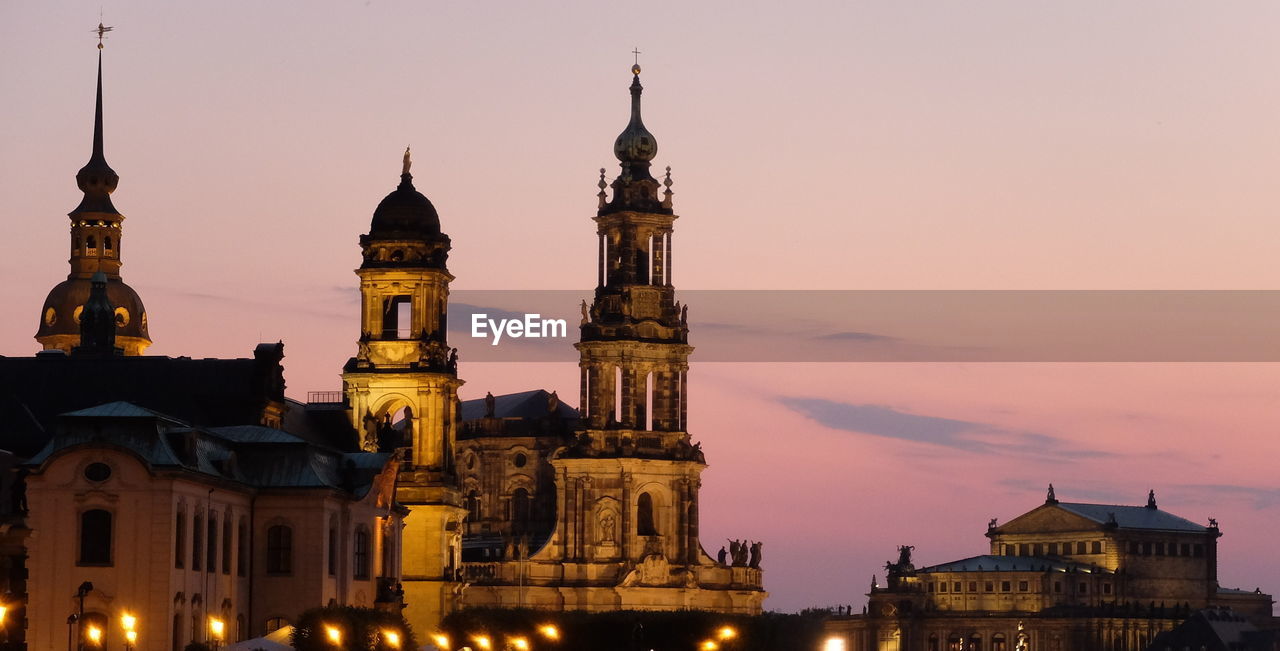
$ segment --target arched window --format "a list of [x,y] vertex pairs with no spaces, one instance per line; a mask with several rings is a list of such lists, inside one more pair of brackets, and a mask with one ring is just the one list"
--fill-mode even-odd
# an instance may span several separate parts
[[85,511],[81,515],[80,546],[79,565],[111,566],[112,562],[112,513],[99,509]]
[[267,620],[266,627],[266,633],[270,633],[290,625],[287,619],[282,617],[272,617]]
[[96,253],[97,244],[96,239],[93,235],[89,235],[86,239],[86,253]]
[[113,244],[112,239],[109,235],[104,238],[104,243],[106,251],[111,251],[113,248]]
[[185,565],[186,524],[185,512],[180,510],[176,515],[175,524],[175,537],[174,558],[175,568],[182,569]]
[[653,509],[653,501],[651,495],[647,492],[641,494],[638,499],[637,506],[637,534],[643,536],[651,536],[658,535],[655,525]]
[[176,613],[173,618],[172,629],[172,651],[183,651],[184,646],[182,632],[182,621],[183,617],[181,613]]
[[292,529],[285,525],[275,525],[268,528],[267,533],[267,557],[266,570],[268,574],[290,574],[292,570]]
[[481,517],[480,497],[477,490],[472,490],[468,492],[466,499],[466,508],[468,512],[468,520],[471,522],[478,522]]
[[244,614],[238,614],[236,618],[236,635],[235,640],[238,642],[247,639],[246,619]]
[[997,633],[992,636],[992,642],[991,647],[992,651],[1008,651],[1006,639],[1004,635],[1005,634]]
[[361,580],[369,579],[370,543],[370,537],[368,529],[364,525],[360,525],[356,530],[354,535],[353,556],[353,578]]
[[523,488],[519,488],[514,491],[511,501],[512,519],[513,532],[522,533],[528,531],[531,513],[531,498],[527,489]]

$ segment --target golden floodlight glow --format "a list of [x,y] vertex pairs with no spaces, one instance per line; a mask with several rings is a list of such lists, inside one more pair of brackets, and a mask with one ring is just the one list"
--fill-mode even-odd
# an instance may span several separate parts
[[330,625],[325,625],[326,638],[335,645],[340,645],[342,637],[341,632],[338,628]]
[[702,651],[715,651],[719,649],[719,645],[715,641],[711,640],[704,640],[699,647]]
[[400,648],[401,640],[399,633],[392,630],[385,630],[382,635],[387,644],[395,648]]
[[441,650],[448,651],[450,641],[448,636],[444,634],[436,634],[432,636],[433,643]]
[[847,647],[845,639],[841,637],[830,637],[824,642],[823,651],[846,651]]
[[511,645],[517,651],[529,651],[530,645],[527,639],[523,637],[508,638]]
[[214,617],[211,617],[209,621],[210,632],[215,640],[222,640],[225,630],[225,625],[222,620]]
[[737,630],[729,626],[724,626],[719,629],[717,635],[722,640],[727,640],[735,638],[737,635]]
[[136,630],[128,630],[125,632],[125,636],[127,643],[131,645],[136,644],[138,634]]
[[490,638],[485,635],[477,635],[472,637],[472,640],[482,649],[487,650],[492,649],[492,643]]
[[86,631],[86,635],[90,642],[96,646],[101,644],[102,636],[102,631],[98,626],[90,625]]
[[560,636],[560,633],[558,629],[555,625],[548,624],[542,626],[538,629],[541,635],[551,640],[558,640]]
[[8,608],[4,605],[0,605],[0,625],[4,622],[7,612]]
[[121,614],[121,620],[122,626],[125,631],[130,631],[136,628],[137,619],[134,615],[127,613]]

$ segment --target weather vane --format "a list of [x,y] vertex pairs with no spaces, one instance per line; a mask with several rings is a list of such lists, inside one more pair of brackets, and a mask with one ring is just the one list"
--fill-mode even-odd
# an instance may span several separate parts
[[103,49],[103,42],[105,35],[109,32],[113,31],[114,28],[110,26],[105,26],[101,21],[97,28],[92,31],[97,33],[99,38],[98,49]]

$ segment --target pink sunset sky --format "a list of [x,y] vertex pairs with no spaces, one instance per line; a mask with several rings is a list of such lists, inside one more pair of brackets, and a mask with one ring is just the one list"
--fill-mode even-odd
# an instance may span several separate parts
[[[1280,73],[1280,4],[1268,1],[1000,2],[561,2],[557,3],[241,1],[164,3],[102,2],[110,34],[105,48],[106,157],[122,178],[113,203],[124,213],[123,276],[145,300],[156,355],[246,357],[258,341],[284,340],[290,394],[338,389],[340,366],[355,351],[358,239],[379,200],[396,186],[404,145],[413,145],[415,185],[433,201],[454,244],[449,265],[461,290],[589,289],[595,278],[595,184],[600,166],[617,173],[610,145],[626,122],[632,47],[642,50],[645,123],[660,142],[656,166],[673,168],[676,213],[675,282],[680,289],[1174,289],[1277,289],[1280,284]],[[713,554],[726,537],[763,540],[768,609],[863,603],[867,585],[900,544],[915,544],[917,563],[933,564],[986,552],[986,521],[1007,520],[1042,503],[1048,481],[1064,501],[1141,504],[1154,488],[1161,507],[1196,522],[1219,521],[1222,585],[1280,592],[1275,540],[1280,534],[1280,363],[702,363],[694,355],[689,428],[707,452],[702,511],[703,544]],[[73,177],[89,156],[99,4],[59,0],[0,4],[0,171],[5,205],[0,355],[31,355],[43,297],[66,274],[67,218],[80,196]],[[571,363],[469,363],[463,356],[464,399],[540,387],[576,402],[578,369]]]

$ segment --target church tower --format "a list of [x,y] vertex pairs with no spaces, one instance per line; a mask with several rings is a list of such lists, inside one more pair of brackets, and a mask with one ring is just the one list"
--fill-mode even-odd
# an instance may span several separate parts
[[410,172],[410,154],[406,149],[400,185],[382,200],[374,212],[369,233],[359,238],[364,260],[356,273],[360,277],[361,331],[357,356],[347,361],[342,376],[351,422],[362,438],[361,445],[367,451],[396,451],[404,460],[397,484],[397,501],[411,510],[403,536],[402,571],[408,620],[420,630],[430,630],[454,605],[462,585],[456,582],[460,551],[461,525],[464,515],[453,464],[459,386],[456,350],[449,348],[446,334],[448,289],[453,277],[446,268],[451,239],[441,231],[439,216],[430,201],[415,189]]
[[688,327],[685,308],[676,301],[672,270],[674,215],[669,167],[662,182],[650,174],[658,143],[642,122],[640,66],[632,67],[630,121],[613,145],[621,170],[610,186],[602,169],[595,222],[598,242],[597,284],[591,306],[583,302],[579,344],[581,381],[580,425],[573,438],[550,456],[556,492],[555,521],[549,536],[524,541],[497,563],[467,563],[467,605],[601,611],[623,609],[666,610],[694,609],[728,613],[759,614],[764,598],[759,546],[735,541],[733,559],[709,557],[699,541],[699,491],[706,458],[687,432]]
[[[103,143],[102,44],[100,39],[93,141],[90,161],[76,174],[77,185],[84,195],[80,203],[70,214],[70,274],[51,290],[44,303],[35,337],[45,350],[59,349],[69,353],[80,344],[80,318],[91,292],[93,276],[100,272],[106,276],[106,297],[114,308],[115,342],[127,355],[141,355],[151,343],[145,309],[138,294],[121,279],[122,224],[124,217],[114,206],[110,197],[118,185],[119,176],[105,160]],[[99,25],[100,35],[111,29]]]

